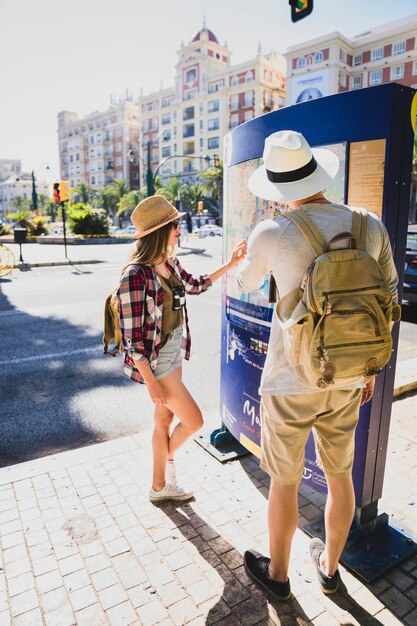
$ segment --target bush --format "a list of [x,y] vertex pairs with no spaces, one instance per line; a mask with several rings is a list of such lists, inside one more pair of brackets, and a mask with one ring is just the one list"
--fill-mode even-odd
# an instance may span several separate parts
[[45,217],[41,216],[35,216],[31,221],[27,223],[28,231],[29,236],[39,236],[47,233],[46,221],[47,221]]
[[87,235],[108,235],[108,220],[105,211],[102,209],[96,209],[88,205],[80,203],[71,206],[67,211],[69,222],[69,228],[74,234]]
[[0,224],[0,236],[10,235],[11,234],[11,230],[9,225],[5,224]]

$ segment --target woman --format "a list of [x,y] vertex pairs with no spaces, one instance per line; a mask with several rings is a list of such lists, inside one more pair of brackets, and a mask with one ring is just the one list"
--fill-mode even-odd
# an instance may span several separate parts
[[[229,262],[209,275],[194,277],[184,270],[173,253],[180,235],[179,217],[184,216],[164,196],[156,195],[147,198],[138,204],[130,217],[137,230],[138,242],[122,272],[118,294],[120,323],[125,351],[124,373],[135,381],[146,384],[150,397],[155,406],[152,442],[153,454],[153,477],[149,497],[152,502],[167,500],[181,501],[190,499],[194,493],[186,491],[176,484],[174,457],[176,450],[203,425],[201,411],[182,381],[181,358],[189,359],[191,342],[185,298],[185,293],[197,295],[207,290],[211,284],[244,258],[247,243],[243,240],[233,251]],[[175,414],[180,421],[170,433],[170,428]]]

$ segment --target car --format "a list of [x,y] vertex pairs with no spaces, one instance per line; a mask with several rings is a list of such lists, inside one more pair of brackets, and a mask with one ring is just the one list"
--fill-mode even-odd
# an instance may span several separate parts
[[223,232],[223,228],[217,225],[213,224],[204,224],[206,225],[202,225],[198,230],[198,233],[200,237],[212,236],[216,236],[217,235],[222,236]]
[[406,249],[406,258],[403,287],[403,300],[413,304],[417,303],[417,224],[408,226]]
[[130,225],[124,228],[120,228],[115,231],[115,234],[132,235],[136,234],[137,230],[133,225]]

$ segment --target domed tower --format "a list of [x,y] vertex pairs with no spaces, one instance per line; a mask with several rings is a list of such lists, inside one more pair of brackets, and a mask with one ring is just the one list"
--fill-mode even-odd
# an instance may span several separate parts
[[196,33],[188,45],[182,44],[178,53],[178,62],[176,66],[177,74],[176,86],[177,90],[177,98],[180,100],[190,100],[195,98],[201,94],[207,93],[207,82],[210,77],[225,70],[230,64],[230,52],[227,47],[227,44],[221,45],[216,36],[204,23],[202,28]]

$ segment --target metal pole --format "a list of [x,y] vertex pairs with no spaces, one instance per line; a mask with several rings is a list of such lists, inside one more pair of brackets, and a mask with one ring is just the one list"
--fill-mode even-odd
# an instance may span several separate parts
[[62,217],[63,223],[64,244],[65,257],[68,261],[67,251],[67,247],[66,230],[66,220],[65,203],[66,202],[62,201],[61,202]]

